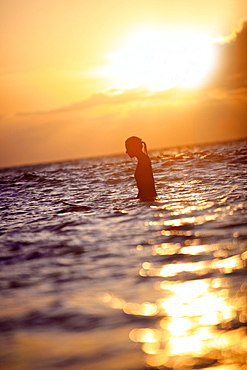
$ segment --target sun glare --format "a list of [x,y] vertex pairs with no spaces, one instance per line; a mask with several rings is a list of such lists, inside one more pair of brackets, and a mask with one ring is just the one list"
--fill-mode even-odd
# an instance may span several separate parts
[[107,56],[108,61],[108,65],[104,67],[103,72],[104,76],[109,78],[114,86],[124,89],[129,88],[144,87],[150,90],[159,91],[166,90],[176,86],[187,88],[197,87],[205,81],[209,74],[214,64],[214,58],[213,43],[211,39],[205,35],[187,31],[171,32],[166,32],[158,30],[143,30],[133,35],[122,48],[114,51]]

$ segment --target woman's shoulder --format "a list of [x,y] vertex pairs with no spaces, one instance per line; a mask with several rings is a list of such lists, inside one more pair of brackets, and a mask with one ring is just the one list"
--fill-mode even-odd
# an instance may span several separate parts
[[151,163],[151,161],[149,157],[146,153],[142,153],[142,155],[139,160],[142,164],[142,162],[145,163]]
[[138,163],[136,169],[137,172],[150,172],[151,170],[151,161],[148,155],[145,154],[145,155],[140,158],[139,157]]

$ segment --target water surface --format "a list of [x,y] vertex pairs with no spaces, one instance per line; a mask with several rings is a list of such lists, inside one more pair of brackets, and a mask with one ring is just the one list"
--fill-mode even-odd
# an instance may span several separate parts
[[0,368],[17,370],[62,369],[107,370],[182,369],[246,370],[247,337],[246,333],[247,311],[247,281],[246,176],[247,150],[245,141],[161,150],[150,153],[158,195],[156,202],[141,202],[135,198],[137,193],[133,174],[136,164],[125,155],[1,169],[0,173],[1,199],[0,269],[1,305],[0,329],[1,333]]

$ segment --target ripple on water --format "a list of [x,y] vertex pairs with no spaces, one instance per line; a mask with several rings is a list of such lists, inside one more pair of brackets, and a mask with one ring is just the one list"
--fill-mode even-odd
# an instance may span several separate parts
[[123,156],[98,158],[0,170],[2,222],[0,256],[1,311],[0,324],[2,335],[2,366],[18,370],[62,367],[68,369],[130,370],[143,368],[185,370],[202,368],[213,369],[245,370],[247,349],[246,328],[247,317],[246,304],[247,288],[246,281],[247,251],[246,236],[246,194],[245,175],[246,141],[241,142],[164,150],[152,152],[152,160],[159,197],[155,202],[138,202],[133,175],[135,164]]

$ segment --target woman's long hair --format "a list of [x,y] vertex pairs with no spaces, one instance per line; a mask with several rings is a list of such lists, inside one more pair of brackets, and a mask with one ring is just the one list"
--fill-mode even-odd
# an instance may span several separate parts
[[148,154],[147,151],[147,146],[145,142],[143,141],[142,140],[142,144],[144,147],[144,151],[147,155]]
[[129,137],[125,142],[126,145],[132,145],[138,148],[138,147],[142,150],[143,147],[144,149],[144,153],[148,154],[147,151],[147,146],[145,142],[140,138],[135,136],[131,136],[133,137]]

